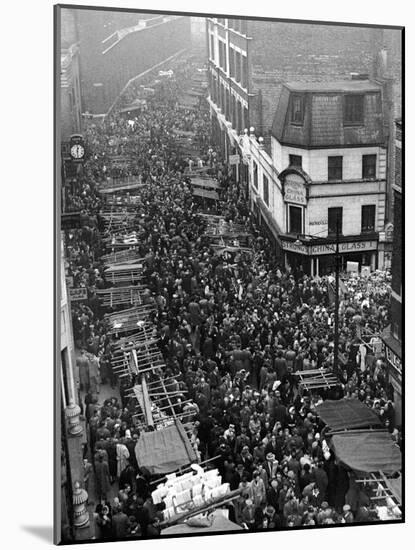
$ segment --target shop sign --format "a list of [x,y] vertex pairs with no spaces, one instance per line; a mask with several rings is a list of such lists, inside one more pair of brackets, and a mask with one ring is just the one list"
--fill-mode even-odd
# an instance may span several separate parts
[[69,296],[72,302],[73,301],[78,301],[87,299],[87,289],[85,288],[70,288],[69,291]]
[[306,195],[306,189],[304,185],[304,181],[302,177],[297,174],[288,174],[285,179],[284,186],[284,201],[296,204],[305,205],[307,204]]
[[[361,242],[341,243],[339,245],[339,253],[343,254],[351,252],[362,252],[370,250],[377,250],[377,241],[359,241]],[[334,242],[330,244],[314,245],[310,248],[310,255],[320,255],[335,254],[336,250],[336,246]]]
[[322,219],[324,220],[318,220],[310,221],[309,224],[311,226],[320,226],[329,224],[327,219]]
[[[308,246],[304,244],[297,244],[291,241],[282,241],[282,248],[285,250],[308,255],[321,255],[336,254],[336,244],[334,243],[317,245]],[[350,252],[360,252],[377,249],[377,241],[360,241],[362,242],[342,243],[339,244],[339,253],[344,254]]]
[[297,244],[294,242],[287,241],[283,241],[281,242],[283,250],[285,250],[302,254],[307,255],[308,253],[308,249],[305,245],[301,244]]
[[234,155],[229,155],[229,157],[228,159],[229,165],[238,165],[240,162],[240,158],[238,154]]
[[386,357],[389,363],[395,368],[398,373],[400,378],[402,371],[402,363],[400,358],[387,346],[385,346],[385,349]]

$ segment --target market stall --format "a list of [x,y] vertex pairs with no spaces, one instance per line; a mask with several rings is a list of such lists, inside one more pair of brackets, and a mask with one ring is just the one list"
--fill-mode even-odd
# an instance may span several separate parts
[[142,273],[144,264],[143,262],[137,263],[119,264],[111,266],[105,269],[103,274],[105,281],[112,283],[113,285],[117,285],[126,283],[135,284],[143,279],[143,275]]
[[382,471],[389,474],[399,472],[402,466],[402,461],[401,452],[388,431],[380,430],[354,430],[333,435],[331,439],[331,446],[335,454],[337,459],[351,469],[357,472],[369,473]]
[[196,454],[191,445],[186,432],[180,420],[175,420],[173,424],[160,430],[145,432],[141,434],[135,449],[137,461],[140,468],[146,468],[152,475],[172,472],[197,460]]
[[374,428],[383,426],[377,414],[358,399],[342,399],[340,400],[327,400],[316,406],[316,413],[327,426],[330,432],[360,428]]
[[329,389],[335,387],[340,384],[338,378],[328,369],[312,369],[304,371],[296,371],[294,374],[298,379],[300,394],[305,390],[309,392],[320,389]]
[[112,308],[124,305],[131,305],[136,306],[143,305],[143,299],[146,290],[143,285],[132,285],[124,287],[113,287],[105,289],[98,289],[96,292],[104,307]]

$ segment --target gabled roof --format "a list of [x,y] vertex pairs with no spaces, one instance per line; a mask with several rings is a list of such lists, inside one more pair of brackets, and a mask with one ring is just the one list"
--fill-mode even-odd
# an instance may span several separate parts
[[[351,81],[321,82],[289,82],[284,84],[280,96],[278,105],[274,117],[272,129],[272,136],[282,144],[303,148],[318,148],[378,145],[384,143],[382,99],[382,87],[377,83],[370,81]],[[349,125],[344,123],[344,97],[349,94],[363,95],[363,124]],[[300,125],[292,123],[291,114],[293,95],[301,95],[303,103],[303,121]]]

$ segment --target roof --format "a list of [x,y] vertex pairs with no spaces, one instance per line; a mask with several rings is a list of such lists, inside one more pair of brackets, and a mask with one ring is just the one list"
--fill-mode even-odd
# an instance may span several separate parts
[[182,467],[186,466],[198,460],[182,424],[178,419],[174,424],[160,430],[141,433],[135,449],[138,465],[147,469],[152,475],[157,474],[163,474],[173,472]]
[[381,91],[382,88],[380,84],[369,80],[342,80],[344,81],[321,82],[303,82],[297,81],[286,82],[284,85],[292,91],[305,92],[311,92],[315,93],[319,92],[323,93],[342,92],[366,92]]
[[332,445],[337,459],[355,471],[369,473],[382,471],[385,473],[393,473],[401,470],[402,464],[402,459],[400,450],[391,437],[388,431],[373,430],[375,431],[352,431],[332,436]]
[[[290,82],[283,85],[275,113],[272,126],[272,136],[282,144],[303,148],[324,148],[352,146],[371,146],[384,144],[382,96],[380,84],[369,81],[351,81],[335,81],[326,83],[298,82]],[[344,124],[344,96],[351,93],[357,93],[364,96],[363,105],[363,118],[361,122],[356,124]],[[293,95],[302,95],[302,123],[293,123],[292,116]]]
[[370,427],[375,426],[382,426],[381,421],[374,411],[365,405],[359,399],[343,399],[339,400],[327,400],[316,406],[316,412],[323,421],[330,429],[335,430]]

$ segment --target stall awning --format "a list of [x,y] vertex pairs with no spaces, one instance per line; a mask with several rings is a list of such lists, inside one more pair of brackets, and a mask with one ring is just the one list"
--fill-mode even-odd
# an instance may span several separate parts
[[212,190],[197,188],[199,187],[195,187],[193,190],[193,196],[197,196],[214,200],[219,200],[219,196],[217,192]]
[[402,461],[399,447],[395,444],[388,431],[366,431],[360,432],[356,431],[354,432],[347,432],[332,436],[332,443],[336,458],[355,471],[368,473],[382,471],[386,473],[393,473],[401,470]]
[[220,183],[212,178],[193,177],[192,175],[191,181],[191,185],[198,187],[213,189],[219,189],[220,187]]
[[327,400],[316,406],[316,413],[331,430],[345,430],[357,428],[374,427],[382,425],[380,420],[376,413],[357,399],[343,399],[339,400]]
[[161,430],[141,433],[140,437],[136,446],[135,451],[139,467],[145,467],[152,474],[166,474],[197,461],[196,455],[191,445],[181,422],[177,419],[175,423]]

